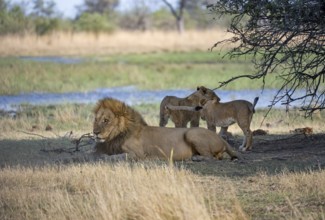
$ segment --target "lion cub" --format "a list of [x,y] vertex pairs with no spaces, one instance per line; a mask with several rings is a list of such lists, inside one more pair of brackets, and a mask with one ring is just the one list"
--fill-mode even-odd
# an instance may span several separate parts
[[253,104],[245,100],[236,100],[228,102],[222,103],[221,104],[220,99],[208,100],[202,107],[200,106],[196,107],[196,110],[200,110],[202,119],[207,121],[207,126],[209,130],[216,131],[216,127],[222,127],[219,134],[222,136],[226,133],[229,126],[235,123],[240,127],[244,134],[244,139],[242,145],[238,148],[243,151],[250,150],[252,146],[252,132],[250,126],[255,109],[254,109],[257,103],[259,98],[257,96],[254,100]]
[[196,91],[184,98],[180,98],[175,96],[167,96],[161,101],[160,108],[160,121],[159,123],[160,127],[164,127],[167,125],[169,118],[170,118],[177,128],[183,127],[187,127],[188,122],[190,122],[190,127],[199,127],[200,113],[195,111],[173,110],[168,108],[169,105],[176,106],[190,106],[194,107],[200,104],[200,100],[210,100],[217,97],[213,90],[207,88],[203,86],[198,86]]
[[215,99],[209,100],[203,98],[200,102],[202,106],[191,107],[189,106],[176,106],[168,105],[167,108],[175,110],[200,111],[201,118],[207,122],[207,126],[209,130],[216,132],[216,127],[221,127],[220,136],[225,136],[226,133],[229,126],[235,123],[237,123],[243,132],[244,134],[244,139],[242,144],[239,149],[243,151],[250,150],[252,146],[252,131],[250,130],[250,126],[253,114],[255,113],[255,107],[258,101],[258,97],[255,98],[253,104],[245,100],[236,100],[228,102],[222,103],[220,102],[220,98],[216,95]]

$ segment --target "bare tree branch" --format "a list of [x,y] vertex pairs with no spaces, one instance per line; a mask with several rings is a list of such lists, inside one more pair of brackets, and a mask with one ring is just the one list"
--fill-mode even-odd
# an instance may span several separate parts
[[[287,1],[251,0],[246,1],[238,0],[220,0],[216,3],[207,6],[209,10],[218,16],[233,15],[228,32],[232,33],[233,37],[216,43],[211,49],[223,44],[234,43],[237,45],[226,55],[232,58],[244,55],[252,55],[252,61],[257,69],[256,73],[240,75],[220,83],[219,88],[241,78],[258,79],[263,78],[263,89],[270,74],[277,74],[282,81],[282,85],[271,103],[271,107],[278,103],[289,106],[291,103],[299,101],[302,103],[301,110],[305,111],[305,116],[310,116],[316,110],[320,110],[325,109],[325,8],[325,2],[321,0]],[[304,91],[304,95],[297,95],[299,91]]]

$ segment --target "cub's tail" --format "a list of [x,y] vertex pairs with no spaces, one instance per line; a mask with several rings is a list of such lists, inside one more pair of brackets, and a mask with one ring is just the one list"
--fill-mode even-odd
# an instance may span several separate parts
[[253,104],[253,113],[255,113],[255,107],[259,99],[259,97],[255,97]]

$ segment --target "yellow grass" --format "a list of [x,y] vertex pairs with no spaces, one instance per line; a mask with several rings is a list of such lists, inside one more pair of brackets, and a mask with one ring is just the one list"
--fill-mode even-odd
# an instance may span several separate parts
[[[16,118],[6,117],[1,118],[0,123],[0,138],[4,138],[13,139],[27,136],[20,132],[16,133],[14,131],[25,131],[39,133],[44,132],[47,125],[51,125],[51,126],[55,132],[65,133],[71,131],[82,134],[91,132],[93,119],[93,116],[91,110],[93,105],[89,105],[76,107],[72,105],[66,105],[64,106],[59,106],[49,111],[50,110],[45,111],[37,108],[31,109],[21,113]],[[293,109],[288,113],[283,109],[273,109],[265,119],[264,117],[267,111],[268,110],[257,110],[253,117],[251,125],[251,130],[261,129],[266,130],[271,134],[287,134],[296,128],[311,127],[314,133],[325,133],[324,123],[325,117],[325,113],[323,112],[314,115],[313,118],[304,118],[302,112]],[[135,108],[139,111],[149,125],[155,126],[159,126],[159,105],[155,105],[148,108],[135,106]],[[244,135],[237,124],[235,124],[229,127],[228,131],[236,135]],[[206,128],[207,126],[205,121],[201,120],[200,123],[200,127]],[[174,127],[173,123],[170,119],[167,125],[169,127]],[[37,126],[33,130],[33,126]],[[218,132],[221,128],[217,128]],[[45,132],[47,135],[49,132]]]
[[[215,219],[246,219],[245,215],[236,202],[234,195],[230,191],[231,186],[223,186],[224,191],[219,191],[212,182],[200,181],[197,176],[185,170],[178,170],[165,165],[145,164],[138,163],[133,165],[124,164],[110,165],[105,164],[85,165],[78,165],[67,167],[51,167],[40,169],[14,168],[7,168],[0,171],[0,219],[7,219],[135,219]],[[222,197],[228,200],[229,204],[224,204]]]
[[88,55],[95,55],[118,53],[140,53],[149,52],[172,51],[180,51],[207,50],[213,46],[218,40],[224,40],[227,36],[226,30],[220,29],[215,29],[213,30],[198,31],[196,30],[189,30],[180,35],[178,32],[153,31],[141,32],[133,32],[119,31],[112,34],[99,34],[98,36],[91,33],[74,33],[58,32],[51,35],[43,36],[30,35],[24,36],[4,36],[0,37],[0,56],[15,56],[28,55],[32,56],[43,55],[71,55],[75,56]]
[[[283,109],[273,109],[265,119],[266,110],[258,110],[253,116],[251,126],[251,130],[261,129],[266,130],[271,134],[285,134],[289,133],[295,129],[298,128],[308,127],[312,128],[314,133],[325,133],[325,129],[323,125],[325,119],[325,115],[323,112],[318,114],[314,114],[313,118],[305,118],[303,112],[293,109],[288,113]],[[233,125],[229,127],[229,131],[237,134],[242,135],[242,132],[238,125]],[[203,122],[203,126],[206,126],[206,122]]]
[[271,216],[275,213],[274,220],[282,216],[286,219],[324,219],[325,181],[325,171],[294,174],[286,173],[270,176],[260,174],[252,177],[242,178],[241,180],[211,176],[200,176],[181,168],[172,167],[165,164],[159,164],[148,161],[146,162],[129,164],[125,163],[111,164],[99,163],[95,164],[64,166],[56,166],[41,168],[5,168],[0,171],[0,219],[7,219],[149,219],[205,219],[249,219],[253,216]]

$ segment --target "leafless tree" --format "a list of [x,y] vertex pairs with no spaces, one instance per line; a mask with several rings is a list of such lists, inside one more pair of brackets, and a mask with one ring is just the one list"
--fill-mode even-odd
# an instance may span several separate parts
[[184,16],[183,18],[185,8],[187,1],[188,0],[178,0],[177,3],[177,7],[175,7],[167,0],[162,0],[169,9],[174,17],[175,17],[176,21],[176,23],[177,29],[179,33],[183,33],[184,31]]
[[[217,16],[233,15],[228,32],[232,33],[233,37],[217,43],[213,46],[215,47],[221,44],[235,43],[236,46],[227,54],[231,57],[236,57],[244,55],[252,55],[257,72],[246,75],[242,75],[232,78],[227,81],[221,82],[220,86],[223,86],[235,80],[242,78],[258,79],[262,78],[264,86],[269,74],[274,73],[282,80],[282,85],[272,102],[271,107],[280,102],[281,103],[287,105],[296,101],[302,101],[301,110],[304,110],[306,116],[310,116],[315,110],[325,109],[325,0],[219,0],[214,3],[207,6],[208,9]],[[304,90],[303,95],[297,95],[297,90]]]
[[118,5],[119,4],[119,0],[83,0],[83,4],[78,6],[77,7],[78,11],[82,13],[83,12],[92,13],[96,13],[103,14],[107,12],[113,11]]
[[133,2],[132,1],[132,6],[131,10],[129,10],[123,13],[121,20],[120,18],[119,26],[126,29],[133,30],[139,30],[144,31],[148,30],[150,25],[150,21],[149,17],[151,12],[150,11],[150,4],[145,0],[138,0]]

